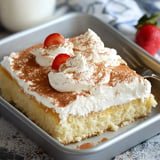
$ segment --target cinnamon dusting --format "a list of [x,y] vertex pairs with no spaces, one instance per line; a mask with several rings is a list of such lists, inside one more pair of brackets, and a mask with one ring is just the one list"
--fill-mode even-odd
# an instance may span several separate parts
[[36,57],[27,51],[31,51],[30,50],[26,50],[20,53],[19,52],[19,56],[13,59],[13,64],[12,69],[19,72],[20,70],[19,78],[24,80],[25,81],[30,83],[29,88],[31,91],[35,91],[36,92],[40,95],[48,98],[52,98],[54,100],[53,103],[54,104],[58,105],[60,107],[64,107],[76,99],[76,95],[70,92],[66,92],[62,93],[55,90],[50,86],[48,79],[48,72],[49,72],[51,68],[49,67],[43,67],[36,63],[35,58]]
[[110,75],[110,80],[108,84],[109,85],[114,87],[116,84],[124,82],[128,83],[133,81],[135,77],[139,77],[135,71],[131,69],[126,65],[124,64],[122,64],[120,65],[113,68],[112,67],[112,71]]

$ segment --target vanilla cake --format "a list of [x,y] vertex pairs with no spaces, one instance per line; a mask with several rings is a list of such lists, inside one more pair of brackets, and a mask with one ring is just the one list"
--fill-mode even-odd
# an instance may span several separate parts
[[[43,129],[61,143],[67,144],[79,141],[86,138],[98,135],[108,130],[116,131],[120,127],[127,125],[139,118],[149,115],[153,106],[154,108],[157,104],[154,97],[151,93],[151,86],[150,82],[128,67],[127,63],[118,55],[116,50],[111,48],[105,47],[104,44],[98,35],[89,28],[85,33],[75,37],[69,38],[65,38],[59,34],[50,35],[45,39],[44,43],[38,44],[19,52],[12,52],[9,56],[5,56],[1,62],[0,71],[0,87],[2,97],[12,104]],[[59,59],[56,58],[60,55]]]

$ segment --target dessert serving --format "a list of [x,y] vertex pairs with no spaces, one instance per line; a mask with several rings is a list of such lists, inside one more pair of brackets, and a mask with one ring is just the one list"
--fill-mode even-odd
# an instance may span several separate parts
[[46,37],[43,43],[35,45],[20,52],[14,52],[2,59],[0,69],[0,84],[1,94],[7,101],[11,103],[33,121],[61,143],[66,144],[73,143],[92,136],[98,135],[108,130],[116,130],[120,127],[129,124],[137,119],[149,115],[153,106],[154,108],[157,104],[154,97],[151,93],[151,83],[147,80],[128,67],[126,62],[118,55],[115,49],[105,47],[104,44],[98,35],[89,28],[85,33],[75,37],[69,38],[64,38],[60,33],[54,33]]

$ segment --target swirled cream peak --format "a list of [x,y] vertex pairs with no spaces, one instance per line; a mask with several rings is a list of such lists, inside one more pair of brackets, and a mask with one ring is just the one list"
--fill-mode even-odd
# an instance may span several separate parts
[[96,33],[89,29],[85,34],[76,37],[69,40],[72,42],[74,49],[74,56],[71,57],[66,63],[61,65],[58,71],[53,70],[48,74],[49,82],[52,87],[58,91],[63,92],[74,92],[89,91],[94,87],[98,86],[105,85],[109,82],[111,69],[113,66],[117,66],[124,62],[122,60],[117,54],[115,49],[112,49],[104,47],[104,43],[101,40]]
[[87,62],[86,58],[81,54],[77,54],[77,55],[69,59],[66,63],[67,64],[62,65],[58,72],[51,71],[48,75],[51,86],[55,89],[61,92],[68,92],[72,91],[79,92],[82,90],[89,90],[95,83],[93,77],[94,72],[96,68],[96,66],[92,65],[93,64]]
[[113,57],[109,60],[114,60],[111,62],[113,66],[115,64],[114,62],[116,59],[116,63],[118,59],[119,60],[122,61],[120,57],[117,55],[117,51],[114,49],[105,47],[103,42],[100,38],[95,32],[90,29],[88,29],[88,31],[81,35],[73,38],[71,40],[74,46],[74,48],[75,52],[79,52],[83,54],[89,60],[91,60],[95,62],[102,62],[100,61],[105,60],[109,62],[108,60],[109,56]]
[[83,34],[79,35],[80,36],[75,37],[72,39],[70,40],[73,42],[74,46],[74,48],[83,52],[85,51],[86,52],[95,52],[95,53],[103,51],[104,47],[104,44],[100,38],[95,32],[90,29],[88,29],[88,31]]

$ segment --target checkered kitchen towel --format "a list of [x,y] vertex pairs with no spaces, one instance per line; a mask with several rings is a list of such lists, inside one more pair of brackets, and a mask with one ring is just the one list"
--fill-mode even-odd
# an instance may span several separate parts
[[[160,0],[121,0],[123,1],[117,0],[58,0],[57,3],[57,8],[56,13],[60,15],[64,15],[66,13],[73,11],[79,12],[83,12],[94,15],[95,16],[110,24],[121,32],[130,39],[134,41],[134,37],[136,30],[134,26],[137,22],[140,17],[145,14],[151,14],[160,11]],[[155,58],[159,60],[160,62],[160,52],[156,54]]]

